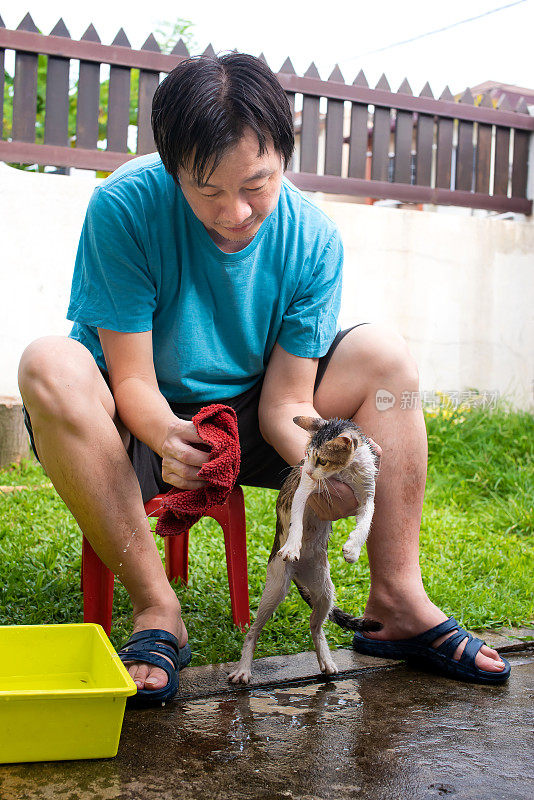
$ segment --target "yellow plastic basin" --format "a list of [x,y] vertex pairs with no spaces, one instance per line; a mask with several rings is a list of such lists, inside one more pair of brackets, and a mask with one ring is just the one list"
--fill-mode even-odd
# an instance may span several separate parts
[[0,626],[0,763],[72,759],[110,758],[117,754],[127,696],[136,694],[136,687],[101,626],[96,624],[66,624],[29,626]]

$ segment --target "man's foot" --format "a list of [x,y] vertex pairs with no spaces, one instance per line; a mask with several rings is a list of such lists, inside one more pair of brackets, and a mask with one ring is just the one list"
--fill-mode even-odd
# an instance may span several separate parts
[[[363,616],[380,621],[384,626],[380,631],[364,633],[366,638],[391,641],[410,638],[429,630],[447,619],[447,616],[424,595],[417,601],[408,601],[404,598],[397,603],[385,602],[370,598],[368,602]],[[491,672],[500,672],[506,667],[495,650],[483,645],[475,658],[475,664],[480,669]],[[468,639],[464,639],[458,646],[452,658],[459,661]],[[455,630],[436,639],[433,643],[433,647],[437,648],[441,643],[454,634]]]
[[[161,629],[176,635],[181,649],[188,641],[188,634],[181,617],[181,611],[179,601],[175,597],[175,602],[171,601],[165,605],[150,607],[134,613],[133,633],[149,629]],[[168,683],[168,676],[163,669],[141,662],[125,663],[129,673],[139,689],[153,690],[163,688]],[[162,657],[172,663],[164,654]]]

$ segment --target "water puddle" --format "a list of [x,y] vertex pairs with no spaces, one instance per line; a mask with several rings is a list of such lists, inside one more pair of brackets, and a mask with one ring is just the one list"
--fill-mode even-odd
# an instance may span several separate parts
[[189,745],[204,753],[204,757],[222,764],[242,758],[262,761],[266,758],[277,760],[287,758],[287,753],[298,741],[306,750],[309,737],[325,736],[342,735],[348,723],[360,726],[363,704],[357,680],[340,680],[300,686],[233,692],[223,696],[203,698],[182,702],[178,714],[183,715],[184,727],[192,737]]
[[249,692],[242,692],[215,699],[211,698],[188,701],[183,704],[182,709],[189,719],[195,716],[195,725],[204,729],[219,725],[222,721],[250,723],[283,721],[302,727],[331,720],[341,715],[352,714],[362,703],[357,681],[352,680],[340,681],[277,689],[254,689]]

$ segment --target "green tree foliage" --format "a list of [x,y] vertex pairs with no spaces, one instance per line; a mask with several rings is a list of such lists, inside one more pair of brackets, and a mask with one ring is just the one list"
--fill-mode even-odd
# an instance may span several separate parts
[[[190,51],[196,46],[192,34],[193,23],[182,18],[172,22],[161,22],[154,35],[163,53],[169,54],[181,37]],[[35,143],[44,143],[44,133],[46,98],[47,56],[38,55]],[[11,139],[12,134],[13,103],[14,89],[14,76],[4,69],[3,140]],[[100,94],[98,128],[98,146],[104,148],[107,133],[109,78],[100,83]],[[69,91],[68,133],[70,145],[75,146],[76,140],[76,115],[78,91],[78,79],[72,81]],[[130,74],[130,125],[136,125],[139,82],[139,69],[131,69]],[[16,168],[36,170],[35,165],[26,165],[13,164]],[[39,171],[43,171],[44,167],[38,167]],[[128,152],[133,152],[130,147]]]
[[154,34],[162,53],[170,54],[178,41],[183,39],[190,52],[198,47],[193,36],[193,23],[179,18],[175,23],[165,21],[159,23],[159,27]]

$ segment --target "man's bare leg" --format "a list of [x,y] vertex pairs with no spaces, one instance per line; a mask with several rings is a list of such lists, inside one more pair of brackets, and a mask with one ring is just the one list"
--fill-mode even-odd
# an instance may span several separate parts
[[[187,633],[181,617],[180,604],[167,578],[145,513],[138,481],[126,451],[129,435],[117,416],[114,400],[90,352],[80,343],[65,337],[45,337],[30,344],[23,354],[19,369],[19,385],[22,397],[31,419],[37,451],[44,469],[99,557],[119,578],[127,590],[133,605],[134,632],[151,628],[164,629],[176,635],[181,647],[187,642]],[[145,664],[132,664],[128,669],[139,688],[155,689],[164,686],[168,679],[164,670]]]
[[[385,627],[380,632],[365,634],[376,639],[400,639],[418,635],[448,618],[427,596],[422,582],[419,564],[419,533],[427,469],[427,444],[424,418],[421,408],[400,409],[401,392],[419,392],[417,367],[402,337],[380,325],[370,324],[355,328],[344,337],[334,352],[314,399],[314,406],[323,419],[335,416],[353,419],[383,450],[376,492],[374,517],[367,547],[370,562],[371,586],[365,616],[380,620]],[[505,667],[495,650],[483,646],[475,659],[477,666],[485,670],[499,672]],[[396,397],[395,407],[380,412],[376,405],[376,391],[384,388]],[[459,659],[465,645],[465,641],[456,649],[455,658]],[[435,647],[453,633],[437,638]]]

